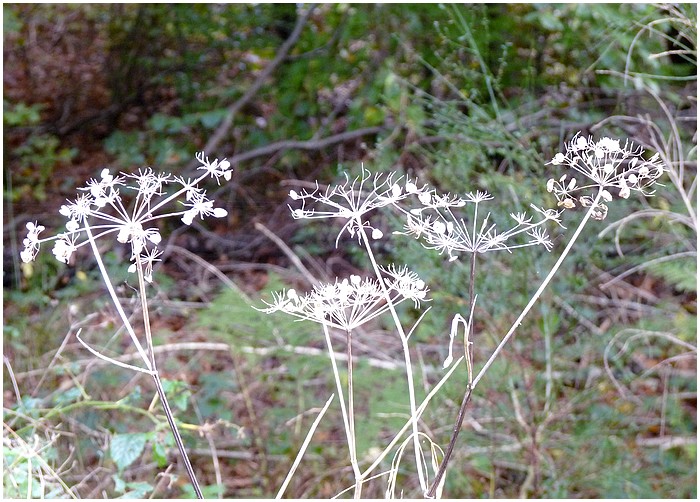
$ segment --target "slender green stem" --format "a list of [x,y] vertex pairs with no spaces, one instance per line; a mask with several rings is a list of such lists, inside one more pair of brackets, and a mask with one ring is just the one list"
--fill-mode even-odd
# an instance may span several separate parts
[[[113,410],[123,412],[133,413],[142,415],[153,422],[156,425],[160,423],[160,419],[152,413],[146,410],[129,405],[117,402],[110,402],[91,400],[83,400],[62,407],[58,407],[47,409],[36,409],[42,412],[41,420],[48,421],[55,416],[62,415],[66,415],[76,410],[81,410],[85,408],[89,410],[93,409],[98,410]],[[35,421],[17,430],[18,434],[23,435],[28,431],[36,427],[39,421],[11,409],[5,409],[3,413],[20,416],[29,422]]]
[[[359,230],[361,239],[364,244],[375,274],[384,294],[390,311],[401,340],[405,363],[409,397],[410,412],[412,416],[416,416],[416,406],[415,391],[410,353],[410,349],[408,345],[408,338],[405,333],[402,325],[389,294],[370,245],[369,241],[361,221],[358,219],[357,223]],[[416,466],[422,491],[427,490],[427,484],[425,478],[421,453],[418,430],[418,423],[417,419],[412,422],[412,430],[415,453]]]

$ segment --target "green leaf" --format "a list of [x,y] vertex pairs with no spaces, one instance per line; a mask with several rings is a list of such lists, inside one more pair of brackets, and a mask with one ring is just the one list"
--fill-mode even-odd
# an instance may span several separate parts
[[694,258],[678,258],[677,260],[656,263],[648,267],[649,272],[657,276],[662,278],[679,291],[684,292],[697,292],[697,265]]
[[[201,489],[204,499],[213,499],[222,497],[221,487],[214,485],[207,486],[202,486]],[[189,483],[183,486],[183,498],[190,498],[192,499],[197,498],[194,492],[193,486]]]
[[21,102],[13,105],[4,100],[3,103],[4,110],[3,121],[6,125],[12,126],[33,125],[38,124],[41,119],[40,112],[44,105],[39,104],[27,105]]
[[163,132],[167,127],[169,122],[169,118],[167,115],[156,113],[150,118],[148,122],[148,126],[152,129],[157,132]]
[[56,395],[54,402],[57,406],[67,405],[74,402],[78,402],[82,396],[81,390],[77,387],[73,387],[64,392]]
[[421,106],[415,105],[411,105],[406,108],[406,115],[407,125],[413,130],[417,132],[422,134],[422,127],[425,121],[425,115]]
[[169,402],[175,407],[181,411],[185,411],[187,407],[188,401],[191,396],[191,392],[188,388],[186,383],[180,381],[163,379],[162,381],[163,387]]
[[119,164],[126,166],[137,165],[145,164],[145,158],[142,153],[143,143],[142,134],[138,131],[125,132],[121,131],[116,131],[104,140],[104,146],[106,151],[112,155],[117,156]]
[[368,126],[374,126],[382,124],[384,120],[385,116],[384,111],[379,108],[375,106],[369,106],[364,109],[363,117]]
[[112,437],[110,447],[110,456],[117,466],[118,470],[122,471],[127,467],[133,463],[143,452],[147,439],[147,434],[141,433],[130,433],[126,434],[117,434]]
[[401,104],[402,89],[397,76],[393,73],[389,73],[384,80],[384,99],[387,106],[393,111],[399,111]]
[[115,487],[116,488],[114,488],[116,492],[121,493],[125,492],[126,488],[126,482],[118,475],[120,474],[113,474],[112,477]]
[[164,443],[157,441],[153,441],[152,453],[158,467],[161,468],[165,467],[168,463],[166,449]]
[[5,6],[4,4],[3,9],[3,29],[6,34],[10,34],[19,33],[22,28],[23,24],[22,20],[18,16],[12,7]]
[[143,499],[149,493],[153,490],[153,486],[148,483],[144,482],[132,482],[127,484],[128,491],[118,498],[123,499]]
[[223,119],[227,113],[227,109],[218,109],[207,112],[201,114],[200,119],[202,125],[207,129],[214,129]]

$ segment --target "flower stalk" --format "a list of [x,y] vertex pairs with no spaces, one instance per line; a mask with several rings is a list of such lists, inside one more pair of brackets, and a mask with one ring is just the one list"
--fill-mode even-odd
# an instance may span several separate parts
[[[161,219],[175,216],[188,226],[198,217],[212,216],[220,219],[228,214],[225,209],[215,207],[198,184],[207,177],[230,180],[232,175],[230,163],[224,159],[211,161],[201,153],[196,156],[204,173],[193,181],[163,173],[154,173],[151,168],[140,169],[136,174],[111,174],[109,169],[103,169],[99,179],[90,179],[84,187],[78,188],[80,192],[76,199],[61,206],[59,213],[68,219],[64,232],[42,240],[39,235],[45,228],[37,223],[27,223],[28,236],[23,240],[24,248],[20,255],[23,262],[28,263],[34,260],[43,242],[54,241],[53,254],[60,262],[69,263],[78,248],[89,246],[95,258],[98,268],[111,300],[123,324],[145,367],[124,364],[97,351],[76,335],[80,343],[95,356],[118,366],[151,375],[185,468],[198,498],[204,498],[188,456],[171,409],[156,365],[148,305],[146,286],[153,278],[153,268],[162,253],[158,248],[161,238],[160,230],[152,224]],[[115,291],[97,245],[97,240],[111,235],[121,244],[128,244],[131,250],[129,272],[137,274],[145,339],[145,348],[136,333]],[[136,191],[130,211],[122,198],[122,189]],[[181,198],[183,209],[170,212],[160,212]],[[165,189],[169,183],[181,186],[168,196]]]
[[[595,143],[592,139],[576,135],[566,147],[564,153],[558,153],[549,163],[553,165],[562,165],[571,169],[588,180],[582,186],[575,175],[568,179],[566,172],[558,180],[550,179],[547,183],[547,190],[556,196],[559,208],[570,209],[576,207],[576,201],[588,209],[556,262],[477,375],[468,383],[451,439],[441,465],[426,496],[434,498],[443,478],[473,390],[515,333],[518,328],[558,271],[566,257],[572,249],[584,227],[590,219],[602,220],[607,216],[608,208],[602,201],[609,202],[614,198],[608,189],[616,189],[620,198],[628,198],[632,191],[637,191],[648,197],[654,193],[651,188],[665,171],[657,153],[647,161],[643,156],[644,150],[627,141],[622,147],[619,140],[604,138]],[[473,298],[474,272],[474,261],[472,260],[470,279],[470,298]],[[594,197],[576,194],[581,191],[587,191],[592,188],[596,190]],[[553,210],[541,210],[545,214]]]

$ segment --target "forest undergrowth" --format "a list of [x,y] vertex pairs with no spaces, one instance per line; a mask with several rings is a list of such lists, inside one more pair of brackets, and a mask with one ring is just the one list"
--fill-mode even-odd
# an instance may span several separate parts
[[697,168],[696,7],[689,5],[578,5],[368,6],[198,5],[190,9],[145,5],[4,5],[4,129],[3,488],[5,497],[409,498],[548,497],[597,498],[696,497],[697,362]]

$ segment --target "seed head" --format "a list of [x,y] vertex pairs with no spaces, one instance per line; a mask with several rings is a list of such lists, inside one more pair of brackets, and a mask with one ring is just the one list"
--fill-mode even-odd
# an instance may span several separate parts
[[368,213],[376,209],[396,204],[413,194],[421,196],[426,189],[417,187],[414,181],[405,181],[402,186],[401,178],[394,180],[393,173],[386,175],[379,173],[373,175],[363,167],[361,175],[351,180],[345,173],[345,182],[341,184],[330,186],[323,191],[318,187],[312,191],[303,190],[299,192],[291,190],[289,195],[292,200],[301,202],[301,208],[290,208],[293,219],[339,219],[345,221],[336,240],[336,247],[341,235],[346,231],[352,236],[360,239],[362,234],[361,230],[368,230],[373,239],[380,239],[384,236],[380,230],[372,226],[368,220]]
[[[59,261],[67,264],[74,252],[94,239],[113,235],[117,242],[131,245],[130,271],[134,271],[137,261],[145,266],[145,277],[150,283],[153,265],[161,254],[157,247],[162,239],[159,229],[154,224],[157,220],[178,215],[184,223],[191,224],[196,216],[224,217],[228,213],[222,208],[214,208],[213,201],[207,199],[205,191],[196,185],[208,176],[230,178],[230,165],[227,160],[210,162],[201,153],[196,156],[202,163],[201,168],[207,172],[194,180],[178,179],[166,173],[156,173],[150,168],[142,168],[135,174],[122,173],[114,175],[106,168],[101,171],[99,179],[90,179],[84,187],[80,187],[78,196],[60,207],[59,213],[67,219],[64,232],[41,240],[38,235],[45,228],[35,222],[27,224],[28,236],[23,240],[24,248],[20,255],[21,259],[27,263],[34,260],[43,242],[55,241],[52,252]],[[169,206],[179,198],[184,198],[181,204],[188,208],[172,210]],[[121,187],[135,194],[130,201],[123,198]],[[168,195],[165,189],[166,185],[175,185],[173,193]]]
[[330,283],[315,286],[313,290],[301,296],[293,289],[273,294],[273,301],[267,304],[269,308],[257,309],[265,313],[284,312],[301,320],[308,320],[347,331],[351,330],[388,311],[390,307],[384,289],[394,306],[406,300],[412,300],[416,306],[426,299],[428,289],[423,281],[406,267],[397,268],[393,266],[387,268],[380,267],[385,288],[374,278],[363,279],[356,275]]
[[[586,207],[593,205],[593,200],[588,194],[592,189],[601,190],[601,198],[608,203],[613,200],[613,194],[625,199],[634,191],[650,197],[654,192],[653,188],[665,170],[657,152],[647,160],[644,155],[644,149],[628,141],[621,147],[620,140],[604,137],[596,142],[591,138],[585,138],[577,134],[565,147],[565,151],[556,154],[548,164],[572,169],[575,173],[564,173],[557,179],[549,179],[546,186],[547,190],[555,195],[559,206],[568,209],[575,208],[577,202]],[[607,214],[607,205],[599,203],[592,214],[594,219],[604,219]]]
[[[484,253],[497,250],[508,250],[535,245],[543,245],[547,250],[551,249],[551,243],[546,233],[542,230],[535,231],[538,227],[551,220],[559,224],[559,212],[551,210],[542,210],[535,208],[542,217],[533,223],[533,217],[524,212],[510,213],[516,225],[503,231],[499,230],[491,220],[489,212],[482,218],[479,213],[480,204],[493,200],[493,196],[485,191],[470,192],[463,197],[447,194],[439,194],[432,190],[425,189],[416,196],[419,206],[407,210],[399,206],[406,216],[404,231],[395,233],[409,235],[419,239],[425,248],[437,250],[440,254],[447,253],[450,262],[458,259],[461,253]],[[471,217],[468,221],[458,213],[464,206],[471,207]],[[528,235],[532,238],[524,239]]]

